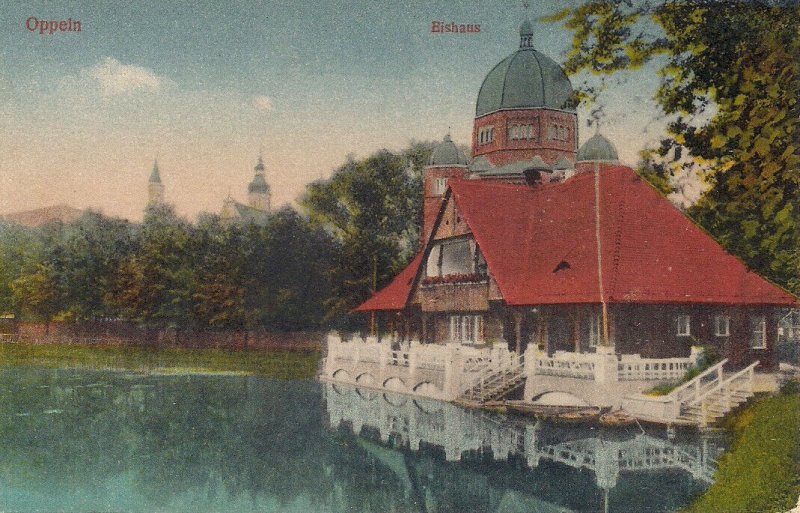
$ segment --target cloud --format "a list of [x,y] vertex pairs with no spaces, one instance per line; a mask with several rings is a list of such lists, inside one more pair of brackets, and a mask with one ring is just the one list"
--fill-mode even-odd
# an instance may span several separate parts
[[273,110],[273,103],[271,98],[263,95],[258,95],[253,97],[253,106],[258,110],[264,112],[269,112]]
[[105,97],[120,95],[138,90],[157,91],[164,85],[165,79],[158,76],[152,71],[143,67],[123,64],[111,57],[107,57],[87,71],[87,75],[99,84],[101,95]]

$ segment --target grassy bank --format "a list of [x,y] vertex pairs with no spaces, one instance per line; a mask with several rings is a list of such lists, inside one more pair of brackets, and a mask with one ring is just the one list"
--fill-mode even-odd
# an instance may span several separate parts
[[728,420],[728,427],[732,430],[733,440],[731,451],[723,455],[720,461],[714,484],[686,511],[693,513],[761,513],[789,511],[796,505],[800,494],[800,385],[791,382],[779,395],[762,398]]
[[36,345],[17,343],[0,343],[0,367],[17,367],[22,366],[56,368],[117,369],[132,371],[166,373],[233,373],[285,379],[310,379],[315,375],[319,358],[319,352],[261,351],[235,351],[215,349],[157,349],[137,347],[70,345]]

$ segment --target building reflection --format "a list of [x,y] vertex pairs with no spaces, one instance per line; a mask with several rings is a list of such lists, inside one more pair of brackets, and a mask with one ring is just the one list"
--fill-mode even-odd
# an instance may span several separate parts
[[[538,420],[495,414],[482,410],[462,408],[453,404],[395,394],[371,391],[335,384],[324,384],[324,395],[329,426],[332,430],[350,432],[363,440],[373,440],[371,452],[405,482],[411,483],[408,469],[399,455],[404,451],[438,454],[447,462],[469,465],[473,461],[522,463],[525,472],[542,476],[568,468],[583,474],[590,473],[597,494],[587,493],[587,497],[600,495],[607,510],[609,493],[622,481],[656,480],[664,476],[680,477],[696,490],[707,488],[712,482],[718,458],[724,450],[721,441],[713,435],[693,432],[667,436],[666,430],[652,429],[650,433],[638,426],[623,429],[598,428],[549,423]],[[514,502],[535,501],[540,509],[543,505],[533,494],[527,495],[518,489],[514,491]],[[558,504],[548,504],[556,511],[569,511]]]

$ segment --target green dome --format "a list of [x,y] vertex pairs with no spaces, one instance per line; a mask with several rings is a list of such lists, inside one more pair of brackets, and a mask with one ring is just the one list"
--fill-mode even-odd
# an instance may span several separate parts
[[577,161],[617,161],[618,157],[617,150],[611,142],[603,136],[599,134],[595,134],[579,148],[577,155]]
[[269,191],[269,187],[263,175],[257,174],[250,183],[248,187],[248,193],[266,193]]
[[526,21],[520,29],[521,37],[520,49],[503,60],[490,71],[484,80],[480,89],[476,105],[476,116],[481,116],[501,109],[524,108],[548,108],[575,111],[573,103],[573,91],[571,83],[559,65],[548,57],[532,48],[532,29],[530,23]]
[[574,165],[564,156],[560,156],[555,163],[553,167],[555,171],[573,169]]
[[428,165],[432,166],[467,165],[469,162],[465,154],[457,147],[448,134],[444,138],[443,142],[436,146],[429,159]]

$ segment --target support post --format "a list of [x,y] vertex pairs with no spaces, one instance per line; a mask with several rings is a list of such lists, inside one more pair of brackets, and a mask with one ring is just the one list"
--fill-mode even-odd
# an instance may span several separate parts
[[521,352],[522,326],[523,317],[523,313],[515,309],[513,315],[515,327],[516,347],[516,353],[518,356]]

